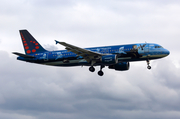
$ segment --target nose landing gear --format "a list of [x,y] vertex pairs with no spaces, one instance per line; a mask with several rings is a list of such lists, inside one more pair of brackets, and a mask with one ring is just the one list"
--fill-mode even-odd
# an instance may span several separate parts
[[151,66],[147,66],[147,67],[150,71],[151,67]]
[[150,71],[151,68],[149,59],[147,59],[147,66],[148,64],[147,69],[149,69]]

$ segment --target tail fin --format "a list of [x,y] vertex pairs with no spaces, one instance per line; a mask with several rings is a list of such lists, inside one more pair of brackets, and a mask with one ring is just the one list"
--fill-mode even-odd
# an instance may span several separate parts
[[44,49],[36,40],[27,30],[20,30],[20,34],[22,39],[22,41],[24,48],[26,54],[32,54],[42,52],[44,52],[48,51]]

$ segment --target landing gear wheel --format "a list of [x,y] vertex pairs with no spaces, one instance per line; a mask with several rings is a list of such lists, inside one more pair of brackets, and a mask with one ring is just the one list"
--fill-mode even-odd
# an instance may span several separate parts
[[98,71],[98,75],[101,76],[105,75],[104,74],[103,71],[99,70],[101,71]]
[[150,71],[151,67],[151,66],[147,66],[147,67]]
[[95,70],[95,69],[92,65],[90,68],[89,66],[89,71],[92,72],[96,71]]
[[147,66],[148,64],[147,69],[149,69],[150,71],[151,68],[150,64],[149,66],[150,62],[148,58],[147,61]]

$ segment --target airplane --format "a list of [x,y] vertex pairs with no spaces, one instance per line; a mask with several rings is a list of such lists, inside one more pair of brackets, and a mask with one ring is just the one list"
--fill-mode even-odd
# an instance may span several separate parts
[[109,69],[113,69],[117,71],[125,71],[129,70],[130,66],[129,62],[138,61],[146,61],[147,63],[147,68],[151,70],[150,61],[151,60],[153,60],[165,57],[169,55],[170,53],[168,50],[157,44],[153,43],[144,43],[128,44],[124,45],[104,46],[98,47],[84,48],[78,47],[65,42],[62,42],[55,40],[55,44],[59,44],[64,46],[66,50],[50,51],[47,50],[43,48],[33,36],[26,30],[19,30],[22,41],[22,43],[24,47],[25,54],[16,52],[13,52],[13,54],[18,55],[17,60],[25,61],[27,62],[41,64],[45,65],[58,66],[68,67],[73,66],[89,66],[89,70],[90,72],[94,72],[95,70],[94,66],[100,66],[100,71],[99,69],[98,74],[99,76],[103,76],[104,74],[102,70],[106,65]]

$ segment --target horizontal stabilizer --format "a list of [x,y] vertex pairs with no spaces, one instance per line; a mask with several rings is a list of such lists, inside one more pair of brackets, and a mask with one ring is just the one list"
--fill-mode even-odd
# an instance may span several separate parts
[[13,54],[26,58],[36,58],[33,56],[24,54],[16,52],[13,52]]

